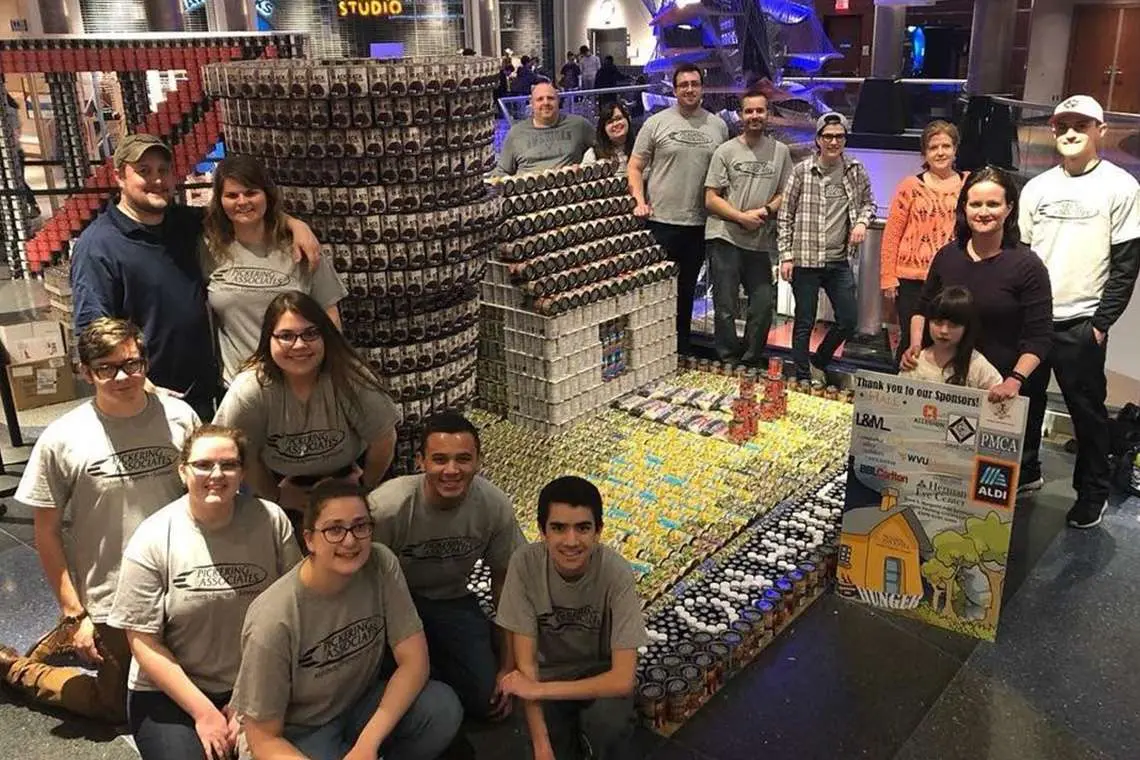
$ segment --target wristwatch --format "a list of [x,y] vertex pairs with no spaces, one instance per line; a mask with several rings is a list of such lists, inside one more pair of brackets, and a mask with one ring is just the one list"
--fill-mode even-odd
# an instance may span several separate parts
[[78,615],[70,616],[62,616],[60,623],[66,625],[73,625],[77,624],[87,617],[88,613],[86,609],[83,609]]

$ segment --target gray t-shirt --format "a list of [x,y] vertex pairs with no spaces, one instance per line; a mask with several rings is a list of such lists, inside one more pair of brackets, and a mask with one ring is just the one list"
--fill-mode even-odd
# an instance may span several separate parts
[[849,200],[843,183],[844,177],[844,164],[840,162],[827,170],[823,177],[823,187],[825,204],[825,215],[824,226],[826,237],[826,245],[825,256],[828,261],[842,261],[846,259],[849,235]]
[[277,295],[287,291],[300,291],[311,296],[325,309],[335,305],[347,295],[347,290],[333,269],[329,257],[322,257],[312,272],[304,271],[293,261],[291,252],[277,248],[250,248],[236,241],[230,244],[222,262],[208,273],[208,299],[216,327],[224,380],[229,383],[256,349],[266,308]]
[[238,713],[257,721],[282,720],[288,725],[316,727],[326,725],[350,707],[378,678],[386,645],[394,646],[423,629],[395,555],[384,546],[373,543],[368,561],[351,579],[347,587],[334,596],[321,595],[305,587],[299,577],[301,562],[267,589],[249,606],[242,632],[242,661],[231,701]]
[[64,508],[63,542],[68,565],[79,599],[94,622],[105,623],[115,594],[123,548],[142,520],[180,496],[185,490],[177,472],[179,453],[184,441],[199,421],[192,409],[181,400],[149,393],[145,410],[130,418],[113,418],[98,412],[93,400],[73,409],[49,425],[36,443],[17,490],[15,500],[34,508]]
[[705,225],[704,184],[714,150],[728,139],[728,128],[721,118],[701,108],[690,117],[683,116],[677,107],[671,107],[648,118],[635,140],[633,155],[641,157],[647,164],[648,176],[646,192],[647,200],[653,209],[651,220],[683,226],[701,226]]
[[594,144],[594,128],[580,116],[562,114],[557,122],[549,127],[536,127],[532,120],[519,121],[512,125],[504,142],[498,163],[493,173],[495,176],[514,175],[560,168],[581,163],[585,150]]
[[[734,138],[720,145],[714,152],[703,186],[718,190],[726,201],[741,212],[760,208],[782,190],[791,172],[792,164],[789,148],[771,136],[764,136],[755,147],[751,147],[741,138]],[[738,224],[710,214],[706,223],[705,240],[720,239],[746,250],[771,252],[776,250],[775,229],[775,215],[771,216],[768,223],[756,231],[750,231]]]
[[[184,496],[143,521],[130,540],[125,551],[117,591],[108,624],[114,627],[158,636],[193,683],[206,693],[224,693],[232,690],[241,661],[240,636],[245,613],[253,599],[301,559],[289,520],[278,505],[249,496],[237,495],[231,523],[216,530],[204,530],[191,516],[188,496]],[[128,688],[144,691],[160,690],[132,658]]]
[[243,429],[249,440],[251,456],[258,456],[270,471],[285,476],[317,476],[329,474],[353,464],[375,438],[394,427],[400,421],[400,412],[387,394],[379,390],[356,386],[358,405],[352,405],[344,393],[336,393],[329,374],[322,372],[307,402],[300,402],[283,383],[270,381],[265,387],[260,384],[254,371],[249,370],[239,374],[231,384],[214,418],[214,423]]
[[545,542],[537,542],[518,550],[512,557],[496,618],[498,625],[510,631],[536,639],[541,680],[577,680],[605,672],[612,666],[612,651],[638,648],[649,643],[631,568],[622,556],[605,545],[596,545],[585,574],[571,583],[563,579],[550,560]]
[[439,509],[428,504],[423,492],[424,476],[420,474],[397,478],[384,483],[369,495],[368,502],[375,523],[374,540],[387,546],[397,553],[411,593],[431,599],[455,599],[468,594],[467,582],[476,560],[481,559],[494,571],[506,572],[512,553],[525,542],[508,495],[479,475],[475,478],[464,501],[453,509]]

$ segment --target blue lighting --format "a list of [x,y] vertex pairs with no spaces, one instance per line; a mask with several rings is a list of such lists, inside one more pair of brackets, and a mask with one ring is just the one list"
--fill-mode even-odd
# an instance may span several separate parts
[[911,43],[911,71],[912,75],[919,75],[923,73],[926,49],[925,33],[923,27],[919,26],[908,26],[906,31]]

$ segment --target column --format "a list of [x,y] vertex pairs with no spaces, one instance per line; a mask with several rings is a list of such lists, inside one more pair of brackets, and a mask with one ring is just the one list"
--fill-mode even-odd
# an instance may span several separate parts
[[[977,0],[974,5],[966,89],[968,95],[995,94],[1001,93],[1007,90],[1010,58],[1017,8],[1017,0]],[[1064,55],[1064,51],[1059,51],[1058,55]]]
[[144,0],[144,5],[149,31],[154,32],[179,32],[184,31],[184,19],[182,13],[180,0]]
[[37,4],[43,34],[82,34],[84,30],[82,24],[82,18],[78,0],[38,0]]
[[253,0],[208,0],[206,7],[208,27],[211,32],[220,32],[227,31],[234,32],[255,31],[257,27],[256,9]]
[[902,66],[902,56],[906,25],[906,5],[884,5],[876,4],[874,12],[874,23],[872,45],[871,77],[893,79],[899,76]]

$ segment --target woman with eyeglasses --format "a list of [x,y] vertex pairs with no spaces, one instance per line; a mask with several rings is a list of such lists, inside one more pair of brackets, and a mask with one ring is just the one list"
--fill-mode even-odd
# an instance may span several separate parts
[[[242,631],[242,663],[232,698],[253,757],[305,757],[320,760],[375,760],[379,755],[394,760],[433,760],[448,746],[462,721],[462,708],[454,692],[444,684],[430,680],[427,642],[396,556],[383,545],[371,543],[373,526],[363,490],[343,481],[326,481],[313,489],[304,516],[303,537],[310,554],[251,604]],[[381,666],[390,647],[396,669],[385,677]]]
[[188,493],[143,521],[125,549],[109,624],[125,631],[132,657],[129,676],[128,721],[142,760],[223,760],[235,753],[238,724],[229,704],[240,663],[241,627],[251,601],[301,559],[288,518],[277,505],[239,493],[246,451],[245,438],[238,430],[212,425],[199,426],[186,440],[181,451],[179,473]]
[[270,301],[281,292],[296,290],[311,295],[339,328],[340,322],[337,304],[348,294],[327,257],[321,258],[312,268],[306,260],[295,262],[292,253],[292,237],[281,209],[282,202],[280,192],[260,160],[245,155],[229,156],[216,167],[213,183],[213,195],[205,217],[203,243],[201,250],[203,270],[206,276],[209,307],[213,315],[224,381],[229,384],[256,348],[263,315]]
[[301,292],[291,291],[276,296],[266,310],[257,349],[228,389],[214,419],[215,423],[240,428],[249,437],[250,449],[247,482],[256,495],[282,505],[296,525],[305,506],[307,491],[324,478],[345,478],[370,489],[379,483],[392,461],[400,412],[369,369],[350,346],[319,303]]
[[618,175],[624,176],[630,155],[635,141],[629,112],[625,105],[616,101],[601,104],[596,132],[595,147],[588,148],[581,163],[586,164],[607,160],[619,162]]

